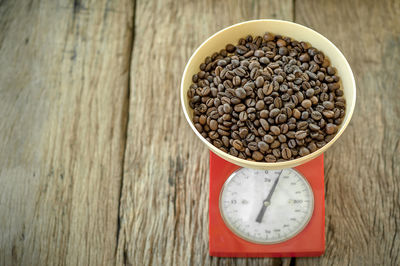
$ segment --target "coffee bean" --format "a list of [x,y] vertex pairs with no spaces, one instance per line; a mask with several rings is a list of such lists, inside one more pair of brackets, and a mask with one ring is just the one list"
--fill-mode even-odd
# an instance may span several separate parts
[[312,119],[316,120],[317,121],[321,119],[322,118],[322,114],[321,113],[317,111],[313,111],[311,114]]
[[244,77],[246,73],[246,71],[242,68],[244,67],[239,67],[233,70],[233,71],[236,75],[240,77]]
[[257,129],[258,135],[262,137],[262,136],[266,135],[266,131],[262,128],[261,127]]
[[222,60],[218,60],[217,64],[218,66],[222,66],[223,67],[227,65],[227,61],[220,59]]
[[333,135],[329,135],[325,136],[325,142],[329,142],[336,136],[332,134]]
[[281,39],[279,39],[279,41],[278,39],[276,43],[278,47],[283,47],[287,45],[285,40]]
[[263,91],[264,95],[268,96],[269,95],[273,92],[273,84],[264,84],[262,91]]
[[247,110],[247,112],[248,114],[253,113],[257,112],[256,111],[256,109],[251,107],[250,106]]
[[289,128],[288,124],[282,124],[281,126],[280,124],[280,129],[282,134],[286,134],[288,132]]
[[329,110],[332,110],[334,108],[334,104],[332,102],[328,101],[325,101],[322,103],[325,108]]
[[316,143],[317,147],[320,148],[321,148],[326,145],[326,142],[324,141],[320,141]]
[[260,113],[260,117],[265,119],[266,118],[270,117],[269,116],[269,111],[267,110],[261,110]]
[[280,109],[281,107],[282,109],[282,99],[278,97],[274,99],[274,103],[275,107]]
[[274,141],[274,137],[272,137],[272,136],[268,134],[264,136],[263,139],[266,143],[270,144]]
[[296,147],[297,145],[297,143],[295,139],[290,139],[288,142],[288,147],[292,149]]
[[234,140],[239,140],[240,138],[240,137],[237,131],[233,131],[231,134],[231,138],[232,138],[230,141],[231,146]]
[[280,134],[280,128],[276,126],[271,126],[270,129],[271,133],[277,136],[278,135]]
[[245,46],[243,45],[237,45],[236,48],[236,52],[241,55],[243,55],[247,52],[248,52],[249,49]]
[[271,154],[267,154],[269,155],[265,156],[265,160],[266,162],[271,163],[276,162],[276,157]]
[[320,127],[318,125],[314,124],[310,124],[307,126],[311,129],[309,130],[316,131],[320,130]]
[[261,88],[259,87],[263,87],[264,83],[264,78],[262,76],[258,76],[255,81],[255,83],[256,87]]
[[201,115],[199,118],[199,122],[201,125],[205,125],[206,123],[207,117],[205,115]]
[[270,127],[268,122],[266,121],[268,120],[262,119],[259,120],[262,127],[266,132],[268,131]]
[[263,154],[258,151],[254,151],[252,154],[252,158],[257,161],[261,161],[264,157]]
[[244,150],[243,145],[243,143],[239,140],[234,140],[232,144],[232,145],[236,150],[240,151]]
[[239,120],[242,121],[246,121],[248,117],[247,112],[243,111],[241,112],[240,112],[239,116]]
[[301,113],[301,119],[303,120],[307,120],[310,115],[310,113],[306,111],[305,111]]
[[279,149],[274,149],[273,148],[272,153],[276,158],[280,158],[281,157],[281,153]]
[[218,123],[218,128],[222,130],[228,131],[229,129],[229,127],[223,125],[223,123],[219,124]]
[[278,51],[279,55],[287,55],[289,52],[289,50],[285,47],[280,47]]
[[235,52],[236,48],[233,44],[227,44],[225,48],[227,52],[231,53]]
[[280,110],[277,108],[272,109],[269,113],[269,117],[273,118],[277,117],[280,113]]
[[326,126],[326,129],[325,130],[327,134],[333,134],[337,132],[337,125],[330,123],[329,122]]
[[256,105],[256,101],[253,99],[246,99],[245,104],[249,107],[254,107]]
[[229,151],[230,154],[234,156],[238,156],[239,152],[233,147],[231,147]]
[[282,148],[281,156],[282,154],[282,158],[287,160],[291,158],[292,157],[292,153],[290,149],[288,148],[284,148],[283,150]]
[[310,99],[312,103],[312,105],[316,105],[318,102],[319,101],[317,97],[316,96],[312,96]]
[[280,146],[280,142],[278,140],[274,140],[270,145],[270,146],[272,149],[276,148]]
[[248,115],[248,118],[250,121],[254,121],[256,117],[257,116],[253,113],[252,113]]
[[219,139],[214,139],[216,140],[212,140],[214,141],[212,142],[214,146],[218,147],[216,148],[221,148],[223,144],[221,140]]
[[255,105],[256,110],[262,110],[265,106],[265,104],[263,100],[259,100],[258,102],[257,100],[256,107]]
[[232,119],[230,118],[232,118],[230,114],[225,114],[222,116],[223,120],[228,121]]
[[317,80],[318,78],[318,76],[314,73],[310,71],[305,71],[305,72],[311,80]]
[[265,54],[266,53],[262,50],[257,50],[254,52],[254,56],[259,57],[263,57]]
[[307,89],[306,94],[307,97],[309,98],[313,96],[314,96],[315,91],[313,90],[315,89],[309,88],[311,89]]
[[230,114],[232,111],[232,106],[231,108],[230,104],[225,103],[223,106],[223,110],[226,114]]
[[280,114],[278,115],[276,121],[277,119],[277,123],[283,123],[287,121],[287,116],[284,114]]
[[258,145],[259,150],[264,153],[268,150],[269,150],[269,145],[266,143],[262,141],[259,141],[257,145]]
[[218,129],[218,124],[216,120],[211,120],[210,123],[210,129],[214,131]]
[[310,152],[306,147],[301,147],[299,151],[299,155],[301,156],[305,156],[311,153]]
[[249,142],[247,146],[251,151],[255,151],[258,150],[258,146],[257,142]]
[[235,86],[239,86],[241,83],[241,78],[238,76],[234,76],[232,80],[232,84]]
[[312,102],[308,99],[306,99],[301,102],[301,106],[305,108],[306,109],[310,108],[312,106]]
[[334,75],[336,72],[335,68],[330,66],[328,67],[327,68],[327,73],[330,75]]
[[243,139],[247,136],[249,131],[248,130],[247,128],[240,128],[239,132],[239,136]]
[[316,146],[315,142],[312,142],[306,147],[311,151],[309,152],[313,152],[317,150],[317,146]]
[[226,136],[222,136],[222,142],[225,147],[229,147],[230,146],[229,142],[229,138]]
[[196,123],[195,126],[198,132],[199,131],[200,133],[203,132],[203,128],[200,123]]
[[306,121],[301,121],[297,123],[297,129],[302,130],[303,130],[307,129],[309,123]]
[[215,138],[216,140],[219,136],[219,134],[218,133],[214,131],[210,131],[208,134],[209,137],[214,140]]
[[301,140],[305,138],[306,138],[307,134],[307,132],[302,130],[299,130],[301,131],[297,131],[295,134],[295,138],[298,140]]
[[231,104],[234,105],[238,104],[242,101],[240,99],[236,97],[232,97],[231,100]]
[[300,119],[301,115],[301,112],[297,109],[293,109],[293,117],[297,119]]
[[324,55],[321,53],[316,54],[313,58],[314,60],[317,64],[322,64],[322,63],[324,60]]
[[263,37],[265,41],[270,42],[268,41],[273,41],[275,37],[274,34],[268,32],[266,33],[265,33]]
[[234,111],[236,112],[240,112],[246,110],[246,106],[243,104],[241,103],[234,106]]
[[256,80],[260,75],[261,74],[259,69],[257,68],[253,68],[250,73],[250,77],[252,80]]
[[235,94],[238,98],[243,99],[247,98],[246,97],[246,92],[243,88],[239,87],[241,88],[237,88],[235,91]]
[[305,139],[300,140],[298,139],[295,140],[298,146],[304,146],[305,144]]
[[278,137],[279,142],[282,143],[286,142],[287,140],[286,136],[284,134],[280,134]]
[[217,130],[217,131],[220,135],[225,136],[229,136],[230,134],[230,133],[224,130],[220,129]]
[[302,62],[306,62],[310,61],[310,56],[306,53],[304,53],[299,56],[299,60]]

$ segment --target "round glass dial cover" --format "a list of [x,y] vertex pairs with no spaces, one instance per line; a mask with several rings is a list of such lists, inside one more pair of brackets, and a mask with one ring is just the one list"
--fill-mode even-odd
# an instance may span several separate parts
[[263,244],[270,244],[279,243],[288,240],[301,232],[308,223],[312,215],[314,207],[314,199],[312,190],[308,182],[300,173],[293,169],[275,170],[258,170],[246,168],[240,168],[231,175],[224,184],[220,194],[219,203],[220,212],[225,223],[230,230],[241,238],[251,242]]

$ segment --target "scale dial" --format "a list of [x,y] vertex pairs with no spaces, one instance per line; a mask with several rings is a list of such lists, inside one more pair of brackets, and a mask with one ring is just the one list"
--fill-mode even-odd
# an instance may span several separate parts
[[221,191],[219,199],[219,206],[222,217],[225,223],[231,231],[240,237],[250,242],[262,244],[273,244],[283,242],[293,237],[302,231],[309,221],[312,215],[314,207],[314,198],[312,190],[308,182],[300,173],[293,169],[275,170],[257,170],[246,168],[240,168],[231,175],[226,181]]

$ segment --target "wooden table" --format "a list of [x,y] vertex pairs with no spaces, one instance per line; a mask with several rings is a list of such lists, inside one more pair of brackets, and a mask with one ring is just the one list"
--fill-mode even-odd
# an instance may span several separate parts
[[[400,265],[400,251],[400,1],[320,1],[316,0],[191,1],[158,0],[148,1],[49,1],[6,1],[0,3],[0,265],[306,265]],[[184,118],[179,102],[179,86],[182,72],[189,57],[201,42],[220,29],[238,22],[258,18],[274,18],[294,21],[313,28],[327,37],[343,51],[354,71],[357,85],[357,105],[352,121],[344,135],[325,155],[326,201],[326,252],[321,258],[247,259],[214,258],[208,256],[208,151],[192,132]]]

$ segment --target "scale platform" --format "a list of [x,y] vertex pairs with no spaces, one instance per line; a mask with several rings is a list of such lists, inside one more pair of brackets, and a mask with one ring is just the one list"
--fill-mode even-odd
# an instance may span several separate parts
[[325,231],[324,233],[325,221],[324,186],[324,167],[323,154],[309,162],[293,168],[307,180],[313,193],[314,208],[311,216],[308,222],[302,230],[293,237],[283,242],[272,244],[266,244],[250,242],[232,232],[223,219],[220,208],[220,199],[221,191],[225,183],[230,176],[241,167],[227,161],[210,152],[210,185],[209,208],[209,253],[211,256],[224,257],[313,257],[322,255],[325,250]]

